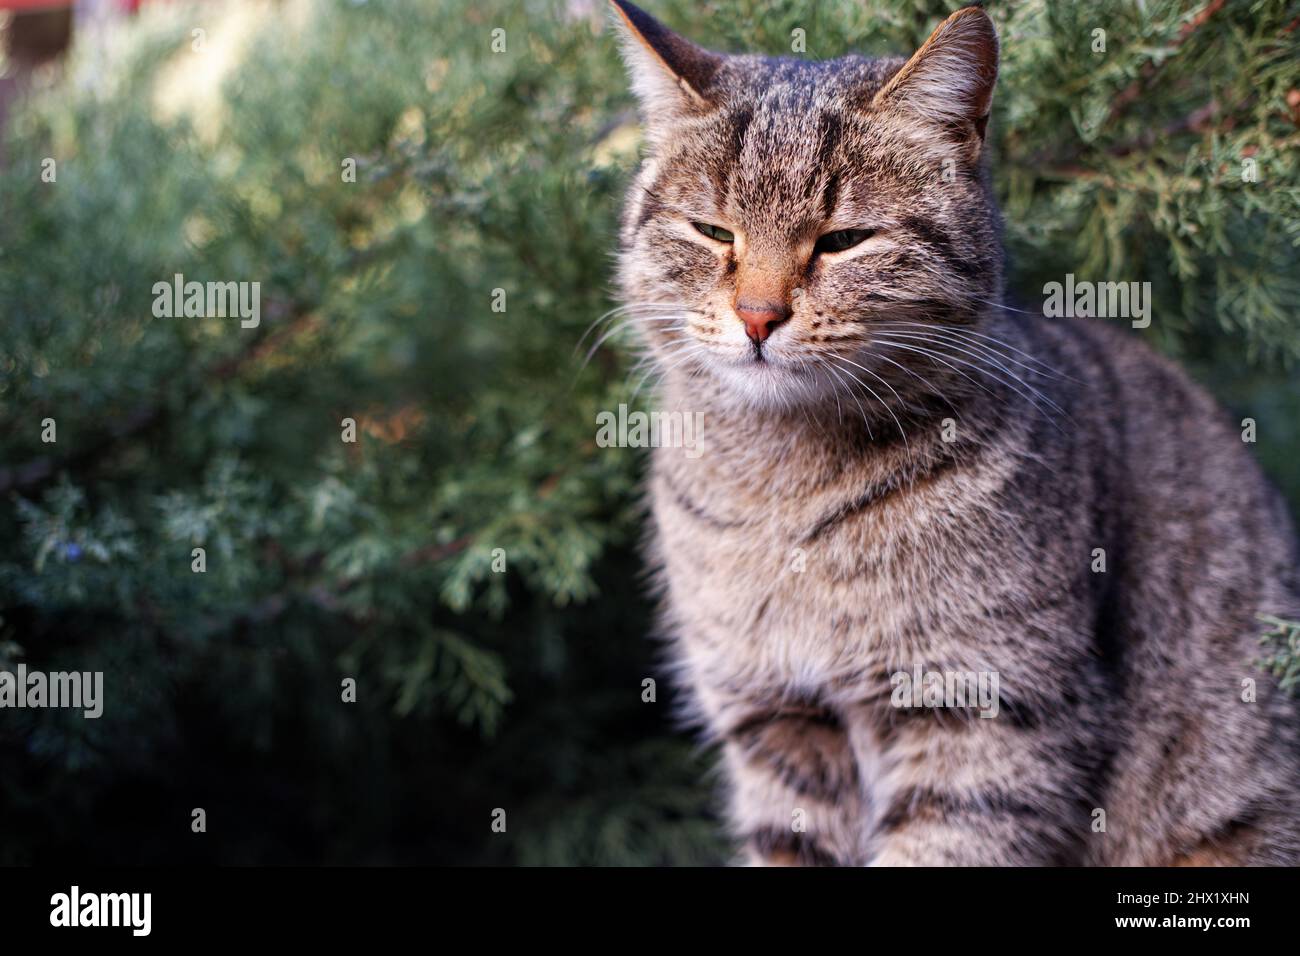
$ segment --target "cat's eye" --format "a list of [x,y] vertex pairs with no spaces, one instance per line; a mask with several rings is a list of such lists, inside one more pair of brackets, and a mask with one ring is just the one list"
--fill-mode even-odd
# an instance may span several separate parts
[[874,235],[874,230],[868,229],[845,229],[825,234],[818,239],[814,247],[814,253],[838,252],[846,250],[859,244]]
[[726,243],[730,243],[734,242],[734,234],[731,232],[718,226],[700,222],[692,222],[693,227],[702,234],[718,241]]

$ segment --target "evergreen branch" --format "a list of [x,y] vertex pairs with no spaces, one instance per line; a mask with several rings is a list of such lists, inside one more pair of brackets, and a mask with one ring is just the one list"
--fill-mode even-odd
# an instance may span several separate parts
[[[235,624],[266,624],[276,619],[289,608],[295,595],[305,596],[313,603],[327,612],[341,616],[355,624],[366,623],[367,619],[344,607],[343,598],[352,589],[367,579],[367,575],[354,575],[332,582],[320,578],[296,588],[287,588],[267,596],[237,618]],[[406,553],[397,562],[400,566],[409,567],[435,563],[460,553],[474,542],[473,536],[465,535],[445,544],[421,546]],[[301,565],[310,567],[319,566],[325,554],[317,552],[306,559]]]
[[[1145,64],[1137,77],[1114,98],[1108,117],[1108,121],[1114,122],[1131,103],[1139,98],[1169,58],[1165,58],[1160,65],[1150,61]],[[1226,0],[1212,0],[1191,20],[1182,27],[1169,49],[1177,50],[1198,30],[1203,26],[1226,4]]]
[[110,427],[109,432],[98,441],[80,448],[75,452],[61,457],[43,456],[18,465],[0,468],[0,493],[24,490],[40,485],[52,479],[60,472],[88,465],[121,441],[143,432],[160,421],[163,416],[162,406],[144,406],[127,415],[125,419]]
[[1232,130],[1237,124],[1237,116],[1256,102],[1255,94],[1250,94],[1225,111],[1216,98],[1174,121],[1167,124],[1157,133],[1148,129],[1135,139],[1108,147],[1106,153],[1117,158],[1122,158],[1136,151],[1150,149],[1171,137],[1185,133],[1204,133],[1222,118],[1219,129],[1225,132]]
[[1259,614],[1258,619],[1272,628],[1259,638],[1260,645],[1271,645],[1269,655],[1255,663],[1279,679],[1279,686],[1282,690],[1290,692],[1300,684],[1300,622],[1292,621],[1269,615]]
[[[162,424],[168,416],[166,405],[158,404],[141,406],[113,425],[99,440],[83,445],[65,456],[43,456],[17,465],[0,468],[0,494],[12,491],[25,491],[48,482],[64,471],[74,472],[91,467],[125,440],[139,436]],[[301,314],[282,329],[261,332],[240,353],[215,363],[206,373],[199,376],[187,397],[192,400],[210,383],[228,381],[246,367],[272,354],[293,338],[316,326],[318,320],[311,313]]]

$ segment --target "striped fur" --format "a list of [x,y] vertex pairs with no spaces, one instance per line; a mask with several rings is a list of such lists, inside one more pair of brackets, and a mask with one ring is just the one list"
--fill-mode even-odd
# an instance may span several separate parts
[[[653,512],[651,557],[663,589],[664,625],[698,722],[723,751],[732,824],[751,862],[813,865],[1291,863],[1300,859],[1297,705],[1254,666],[1259,613],[1300,613],[1297,542],[1286,509],[1223,414],[1178,368],[1099,320],[1047,320],[1004,308],[999,219],[984,170],[983,145],[997,62],[997,39],[987,15],[972,7],[952,15],[910,60],[849,57],[826,62],[719,55],[698,48],[619,0],[617,21],[647,128],[648,155],[629,193],[622,229],[620,283],[658,377],[661,408],[704,413],[703,454],[657,448],[648,485]],[[899,709],[891,699],[892,675],[915,670],[998,674],[1000,707],[991,719],[968,707]],[[790,314],[760,346],[749,339],[734,307],[742,294],[788,305]],[[842,229],[874,229],[869,239],[841,252],[817,254],[819,236]],[[734,232],[730,245],[701,234],[693,221]],[[1258,700],[1243,701],[1244,681],[1258,682]]]

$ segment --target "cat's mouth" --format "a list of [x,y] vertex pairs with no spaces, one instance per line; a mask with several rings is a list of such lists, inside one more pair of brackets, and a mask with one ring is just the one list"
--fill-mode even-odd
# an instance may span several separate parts
[[742,352],[733,352],[729,355],[715,355],[719,363],[737,374],[778,374],[807,375],[813,370],[813,363],[803,360],[797,355],[792,355],[759,343],[752,343]]
[[757,377],[775,382],[781,380],[793,381],[815,378],[817,364],[797,354],[791,354],[764,346],[755,345],[739,354],[714,356],[716,367],[732,380],[741,381]]
[[819,371],[819,363],[765,347],[726,357],[716,356],[710,364],[712,374],[733,395],[751,406],[767,408],[784,408],[829,400],[834,391],[834,381]]
[[802,370],[801,364],[774,355],[768,350],[756,346],[751,348],[741,356],[731,358],[723,363],[735,369],[757,373],[768,372],[793,372]]

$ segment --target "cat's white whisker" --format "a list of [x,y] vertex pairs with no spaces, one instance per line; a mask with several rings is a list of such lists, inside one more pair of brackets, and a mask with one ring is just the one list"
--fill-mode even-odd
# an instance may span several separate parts
[[[824,368],[834,373],[834,368],[831,364],[828,359],[814,355],[813,360],[814,364],[819,368]],[[832,386],[831,392],[835,399],[837,410],[837,421],[841,424],[843,420],[842,413],[842,408],[839,396],[838,389]]]
[[[916,332],[890,332],[895,336],[917,339],[917,341],[929,342],[934,346],[941,347],[945,346],[958,351],[963,355],[969,355],[973,359],[986,360],[994,365],[1011,380],[1018,382],[1069,419],[1071,415],[1063,408],[1020,377],[1003,364],[985,354],[969,350],[947,339]],[[969,342],[963,342],[962,346],[973,344]]]
[[[860,382],[885,409],[890,414],[898,428],[910,461],[911,461],[911,450],[907,439],[906,432],[894,411],[879,395],[864,382]],[[902,400],[892,385],[871,370],[843,356],[835,355],[834,360],[844,361],[874,377],[888,388],[901,404]]]
[[894,332],[890,334],[928,342],[939,347],[947,346],[973,358],[990,361],[1013,382],[1017,383],[1022,386],[1073,423],[1072,417],[1061,406],[999,362],[940,338],[928,336],[919,333],[905,332]]
[[632,302],[622,304],[605,312],[590,324],[575,344],[574,353],[576,355],[583,343],[595,328],[603,322],[610,321],[623,315],[643,312],[651,315],[661,311],[690,311],[684,304],[671,302]]
[[995,381],[1012,389],[1023,398],[1049,422],[1059,433],[1066,434],[1053,417],[1044,410],[1032,396],[1025,393],[1011,383],[1004,380],[985,367],[956,357],[950,354],[939,352],[914,345],[900,343],[883,335],[877,335],[875,340],[906,351],[910,351],[931,357],[959,375],[977,386],[996,399],[996,394],[983,383],[956,368],[948,360],[970,368],[987,375]]
[[583,369],[588,364],[595,353],[604,343],[624,329],[634,326],[640,323],[675,322],[685,317],[680,314],[669,314],[658,316],[635,316],[625,319],[602,334],[589,349],[582,364]]
[[917,379],[934,395],[952,407],[952,403],[941,389],[937,388],[934,384],[914,370],[879,352],[875,352],[873,355]]
[[706,353],[710,350],[702,343],[692,344],[688,343],[669,353],[669,357],[680,357],[677,361],[667,365],[655,364],[638,383],[631,396],[634,399],[649,376],[656,373],[660,379],[666,378],[667,374],[689,360],[702,353]]
[[[865,411],[850,386],[848,389],[849,395],[858,407],[870,439],[874,442],[874,436],[871,429],[869,419]],[[841,380],[850,383],[854,381],[850,376],[848,379],[841,378]],[[840,378],[839,373],[836,378]],[[848,373],[844,372],[845,376]]]
[[[968,328],[924,323],[908,323],[890,322],[889,326],[922,330],[948,334],[962,339],[977,338],[998,345],[1027,359],[1042,370],[1037,370],[1017,360],[1016,364],[1045,377],[1056,377],[1080,385],[1084,384],[1047,364],[1036,357],[1007,343],[1001,339]],[[983,346],[1004,358],[1015,361],[1012,357],[987,346]]]

